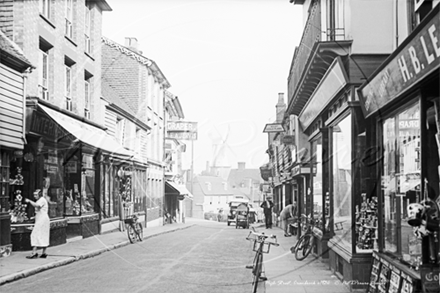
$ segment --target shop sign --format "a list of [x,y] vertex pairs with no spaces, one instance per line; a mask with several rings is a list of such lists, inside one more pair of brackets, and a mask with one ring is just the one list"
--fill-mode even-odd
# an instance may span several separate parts
[[179,140],[197,140],[197,122],[174,121],[173,121],[171,121],[167,123],[167,138],[171,138]]
[[62,128],[54,121],[39,111],[34,111],[34,114],[32,116],[32,121],[29,131],[44,136],[45,138],[54,139],[58,141],[64,138],[70,138],[70,140],[74,140],[73,139],[70,134]]
[[197,140],[197,132],[168,132],[167,138],[171,138],[179,140]]
[[296,166],[292,168],[292,176],[294,176],[302,174],[309,174],[310,172],[310,168],[301,168],[300,166]]
[[272,169],[264,168],[260,168],[260,173],[263,180],[268,181],[271,176],[272,178]]
[[266,124],[264,129],[263,132],[264,133],[280,132],[284,132],[285,130],[282,124],[276,123],[272,123],[270,124]]
[[322,111],[331,100],[335,96],[339,93],[342,88],[346,85],[348,79],[345,71],[340,56],[334,60],[334,61],[311,96],[309,101],[305,107],[302,111],[299,116],[299,121],[303,124],[304,129],[308,127],[313,121]]
[[439,279],[440,269],[438,266],[434,267],[429,267],[421,266],[420,269],[421,279],[423,290],[423,292],[429,293],[440,292],[440,286]]
[[171,121],[167,123],[167,131],[170,132],[178,131],[189,132],[197,132],[197,122],[193,122],[177,121]]
[[413,85],[438,68],[440,63],[440,24],[437,5],[436,12],[433,16],[424,26],[417,29],[418,32],[414,35],[402,46],[397,49],[393,57],[382,66],[380,71],[367,83],[362,86],[359,90],[359,94],[362,107],[366,116],[369,116],[383,107],[395,99]]
[[283,144],[288,145],[293,145],[294,143],[294,136],[292,135],[285,135],[282,140],[283,142]]

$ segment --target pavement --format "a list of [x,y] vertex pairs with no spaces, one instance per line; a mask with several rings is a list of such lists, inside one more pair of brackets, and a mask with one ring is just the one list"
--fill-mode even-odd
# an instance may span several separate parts
[[[264,268],[268,280],[260,287],[259,291],[270,293],[294,292],[299,293],[305,292],[310,293],[316,292],[337,293],[351,292],[346,285],[341,283],[331,272],[327,264],[311,256],[302,261],[297,261],[289,249],[295,242],[297,237],[284,237],[283,231],[277,227],[266,230],[264,226],[260,223],[252,225],[256,231],[276,235],[280,246],[276,247],[272,246],[269,253],[264,255]],[[0,285],[11,282],[51,269],[104,253],[130,244],[126,232],[117,231],[65,243],[60,245],[47,248],[48,257],[44,259],[40,258],[31,260],[26,258],[30,251],[13,251],[9,257],[0,258]],[[144,228],[144,239],[188,228],[206,220],[187,218],[185,223],[176,223],[169,225]]]
[[332,293],[340,293],[351,292],[347,285],[340,281],[330,269],[328,264],[328,260],[322,260],[310,254],[307,258],[302,261],[297,261],[294,255],[289,249],[298,241],[296,236],[284,237],[284,231],[278,227],[274,227],[271,229],[265,229],[265,225],[260,225],[254,228],[259,233],[263,232],[267,235],[276,235],[279,246],[271,246],[268,254],[263,254],[263,259],[264,269],[267,280],[264,285],[266,293],[285,293],[289,292],[302,293],[315,293],[319,292]]

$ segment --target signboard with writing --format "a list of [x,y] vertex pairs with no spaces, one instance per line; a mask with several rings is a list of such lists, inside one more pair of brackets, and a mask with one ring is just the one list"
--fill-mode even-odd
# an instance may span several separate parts
[[425,293],[429,293],[440,292],[440,278],[439,280],[440,272],[440,268],[437,266],[433,267],[423,266],[420,269],[420,273],[421,275],[423,292]]
[[294,136],[292,135],[285,135],[282,140],[285,145],[293,145],[294,143]]
[[332,64],[313,93],[309,101],[302,111],[299,116],[299,120],[305,129],[313,122],[313,121],[322,111],[326,106],[340,91],[347,83],[348,79],[340,57],[338,57]]
[[359,94],[364,114],[368,117],[395,99],[417,82],[422,79],[427,75],[439,68],[440,62],[439,42],[440,38],[440,27],[439,6],[437,5],[430,14],[430,19],[426,19],[401,46],[395,52],[384,64],[371,79],[368,83],[364,84],[359,90]]
[[167,137],[167,138],[171,138],[179,140],[197,140],[197,132],[168,132]]
[[167,131],[170,132],[178,131],[189,132],[197,132],[197,122],[176,121],[170,121],[168,122],[167,123]]
[[272,123],[270,124],[266,124],[264,129],[263,131],[264,133],[279,132],[283,132],[285,131],[283,125],[278,123]]
[[62,140],[67,141],[71,141],[75,139],[71,134],[66,131],[50,118],[46,115],[38,111],[34,111],[32,117],[32,123],[30,123],[29,131],[43,136],[47,139],[52,140],[56,140],[58,143]]

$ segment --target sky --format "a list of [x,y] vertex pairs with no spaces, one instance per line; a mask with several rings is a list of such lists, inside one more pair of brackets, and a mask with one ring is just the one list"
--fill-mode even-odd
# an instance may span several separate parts
[[183,159],[183,169],[189,169],[192,161],[196,174],[206,169],[207,161],[211,166],[215,160],[217,165],[237,168],[237,162],[246,162],[246,168],[258,168],[268,162],[268,134],[263,132],[264,126],[275,121],[278,93],[283,93],[287,104],[287,80],[295,46],[298,46],[302,35],[302,6],[292,4],[287,0],[107,0],[113,11],[103,13],[103,36],[123,45],[126,37],[135,37],[144,56],[155,61],[171,85],[168,91],[178,97],[185,116],[184,121],[198,122],[198,139],[194,141],[183,141],[188,147]]

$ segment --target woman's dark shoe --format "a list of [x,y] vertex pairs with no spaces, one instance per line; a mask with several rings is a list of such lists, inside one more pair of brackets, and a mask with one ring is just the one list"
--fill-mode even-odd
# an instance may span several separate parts
[[39,257],[38,256],[38,254],[37,253],[33,254],[25,257],[28,259],[31,259]]
[[41,255],[40,258],[47,258],[48,255],[45,253]]

